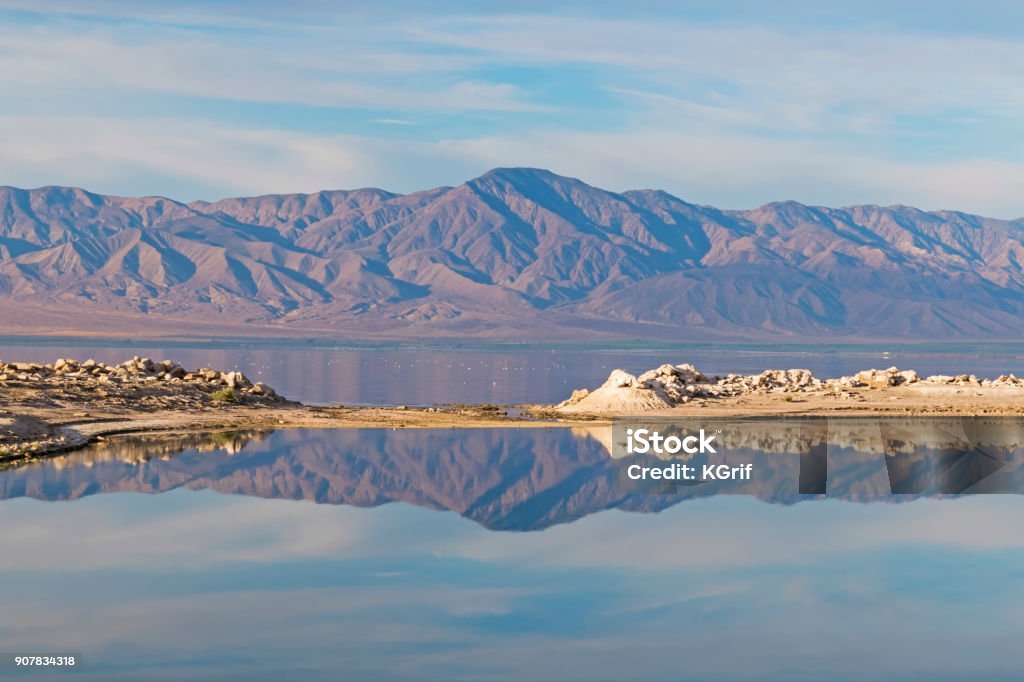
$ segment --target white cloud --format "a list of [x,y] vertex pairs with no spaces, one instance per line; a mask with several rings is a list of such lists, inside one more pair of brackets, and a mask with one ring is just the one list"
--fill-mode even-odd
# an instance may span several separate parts
[[[55,88],[68,89],[68,94],[90,92],[106,96],[154,93],[248,102],[274,102],[350,108],[379,108],[452,111],[501,111],[540,112],[550,108],[527,101],[521,89],[514,84],[482,81],[458,73],[465,59],[440,55],[411,55],[373,45],[374,30],[362,35],[352,28],[331,39],[317,38],[314,45],[304,45],[301,39],[281,35],[266,42],[215,39],[203,33],[178,29],[162,29],[142,41],[135,32],[100,30],[86,32],[62,30],[47,26],[27,29],[11,26],[0,27],[0,84],[27,93],[51,92]],[[416,79],[426,73],[440,74],[440,80],[425,82]]]
[[1024,213],[1024,164],[979,158],[958,161],[910,162],[878,156],[835,143],[772,139],[738,133],[686,135],[668,131],[596,132],[553,131],[431,141],[273,130],[254,130],[185,119],[114,119],[75,117],[0,117],[0,183],[26,187],[54,184],[74,185],[105,193],[164,194],[178,199],[213,198],[242,194],[308,192],[324,189],[375,186],[397,191],[412,191],[461,182],[496,166],[540,166],[616,191],[646,187],[665,189],[687,200],[730,208],[745,208],[775,200],[793,199],[809,203],[839,205],[855,203],[908,204],[928,209],[954,209],[1013,219]]
[[496,533],[449,512],[422,509],[401,503],[369,508],[256,498],[181,490],[146,501],[146,515],[124,514],[139,505],[124,493],[90,497],[72,502],[48,503],[17,498],[3,503],[7,530],[0,537],[0,571],[50,571],[69,564],[80,570],[161,568],[188,558],[192,571],[228,562],[277,562],[310,559],[343,559],[411,557],[454,557],[543,568],[564,567],[650,571],[803,565],[852,554],[864,555],[913,546],[975,552],[1024,550],[1024,529],[1015,520],[1021,501],[1014,496],[982,495],[958,499],[920,499],[899,504],[816,501],[791,506],[770,504],[745,496],[725,496],[687,501],[657,514],[607,511],[532,533]]
[[[1021,40],[970,35],[925,35],[884,27],[798,29],[679,21],[634,21],[558,16],[355,15],[310,21],[316,7],[289,21],[269,22],[263,6],[235,31],[204,30],[209,23],[230,25],[235,17],[194,7],[138,12],[148,23],[144,32],[112,22],[57,21],[0,27],[0,86],[15,97],[0,125],[0,182],[18,185],[73,184],[112,193],[156,193],[188,198],[374,185],[403,192],[459,182],[495,166],[542,166],[614,189],[657,186],[694,201],[738,208],[788,198],[816,204],[901,203],[1013,218],[1024,215],[1024,166],[1014,154],[1024,129],[1024,75],[1018,67]],[[244,125],[191,104],[188,113],[150,113],[164,104],[141,104],[130,119],[117,110],[120,102],[148,102],[147,98],[194,98],[247,103],[253,115]],[[289,105],[372,109],[374,114],[356,117],[360,125],[374,125],[372,138],[351,123],[349,134],[320,133],[305,127],[303,108],[288,116]],[[520,66],[541,71],[554,82],[542,86],[515,72]],[[22,102],[47,101],[40,112],[17,114]],[[583,96],[560,93],[570,78]],[[279,107],[261,123],[262,104]],[[80,100],[92,102],[92,117],[82,114]]]
[[615,190],[646,187],[663,188],[687,200],[730,208],[745,208],[775,200],[794,199],[808,203],[839,205],[857,203],[910,204],[929,209],[959,209],[997,217],[1014,218],[1024,214],[1024,164],[982,159],[932,162],[912,162],[877,156],[837,143],[767,138],[739,133],[689,134],[645,130],[621,133],[597,133],[555,132],[451,141],[440,144],[453,156],[478,160],[478,165],[541,165]]
[[[120,88],[249,101],[281,101],[336,106],[464,109],[544,110],[512,83],[490,82],[477,68],[528,65],[554,71],[569,65],[591,65],[606,87],[645,90],[707,106],[708,121],[727,125],[734,115],[771,130],[785,129],[801,134],[824,131],[850,132],[861,116],[948,115],[953,111],[1015,121],[1024,111],[1024,76],[1016,66],[1022,41],[1003,38],[917,34],[882,28],[876,30],[823,28],[812,31],[678,21],[630,21],[542,15],[453,18],[442,15],[378,21],[365,17],[259,25],[253,36],[195,30],[175,15],[147,26],[145,36],[132,28],[92,24],[49,23],[29,28],[13,25],[1,28],[0,79],[23,88],[54,87]],[[439,74],[444,82],[421,82],[416,75]]]
[[417,124],[415,122],[401,119],[385,118],[379,118],[377,119],[373,119],[372,122],[383,125],[414,126]]
[[946,107],[1011,118],[1024,113],[1024,76],[1017,65],[1023,41],[988,37],[914,34],[880,27],[875,30],[823,28],[807,30],[667,21],[660,22],[524,16],[504,19],[491,18],[424,27],[420,32],[425,40],[489,54],[491,58],[542,64],[572,63],[598,65],[620,69],[607,75],[609,84],[625,87],[637,82],[664,86],[664,94],[682,96],[696,91],[724,106],[761,114],[761,123],[773,129],[784,124],[796,132],[812,131],[845,116],[850,108],[883,113],[937,115]]
[[0,149],[1,182],[22,186],[67,184],[115,194],[118,187],[130,187],[130,193],[168,194],[177,199],[216,198],[222,194],[306,191],[355,185],[377,161],[360,139],[343,136],[320,136],[288,131],[247,130],[197,121],[170,119],[134,119],[116,120],[101,118],[54,117],[50,118],[0,118],[0,137],[6,141]]
[[693,569],[701,570],[805,565],[828,562],[837,557],[907,548],[912,546],[974,551],[1024,550],[1024,531],[1014,519],[1020,502],[1012,496],[981,496],[957,500],[918,500],[901,504],[861,504],[839,501],[808,502],[793,506],[771,505],[751,498],[727,497],[688,501],[657,515],[605,512],[539,533],[516,536],[515,541],[501,535],[466,536],[448,550],[454,555],[483,561],[502,562],[524,561],[545,566],[618,569],[636,572]]
[[[112,499],[47,505],[29,500],[5,503],[5,513],[11,526],[0,538],[0,570],[50,570],[57,566],[74,566],[80,570],[119,568],[159,567],[187,556],[194,556],[192,568],[227,561],[267,562],[322,556],[340,552],[362,541],[362,525],[337,523],[337,513],[331,508],[285,501],[272,505],[259,505],[257,501],[240,497],[217,499],[215,505],[209,504],[212,494],[200,495],[191,493],[195,507],[144,519],[116,519],[109,509],[118,503]],[[65,504],[77,504],[77,514],[66,514]]]

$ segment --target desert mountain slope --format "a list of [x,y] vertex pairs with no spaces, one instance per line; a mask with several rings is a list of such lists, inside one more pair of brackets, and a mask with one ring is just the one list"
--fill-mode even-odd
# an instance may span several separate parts
[[240,198],[186,204],[159,197],[121,198],[56,186],[30,190],[0,187],[0,314],[8,331],[206,332],[213,326],[238,332],[314,333],[417,338],[477,334],[505,338],[578,338],[579,334],[661,339],[823,337],[906,338],[1016,338],[1024,331],[1024,220],[1002,221],[950,211],[926,212],[905,206],[830,209],[780,201],[747,211],[728,211],[691,204],[659,190],[613,193],[538,169],[497,169],[459,186],[401,195],[375,189]]

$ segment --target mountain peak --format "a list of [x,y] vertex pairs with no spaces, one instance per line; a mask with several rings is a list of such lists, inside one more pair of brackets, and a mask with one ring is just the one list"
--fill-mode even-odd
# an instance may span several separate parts
[[742,212],[688,204],[658,189],[615,193],[542,168],[496,168],[456,188],[398,195],[375,189],[260,196],[186,205],[157,199],[109,197],[63,187],[0,191],[0,316],[14,329],[39,328],[45,318],[84,331],[131,332],[162,326],[177,331],[227,324],[233,329],[294,329],[296,333],[338,333],[399,337],[479,335],[509,338],[578,338],[580,331],[632,338],[701,339],[727,334],[734,338],[870,336],[874,338],[1014,338],[1024,330],[1024,225],[952,212],[923,213],[911,208],[866,206],[833,209],[784,200]]
[[559,175],[547,169],[536,167],[496,167],[478,176],[477,180],[490,179],[516,180],[541,178],[548,179],[571,179]]
[[491,170],[468,182],[470,186],[510,187],[526,192],[535,189],[558,187],[566,188],[571,187],[583,187],[590,188],[591,186],[576,178],[559,175],[547,169],[527,167],[499,167]]

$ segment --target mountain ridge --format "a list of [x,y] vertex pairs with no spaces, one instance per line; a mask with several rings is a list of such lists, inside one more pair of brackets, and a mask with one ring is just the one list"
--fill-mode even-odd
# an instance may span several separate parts
[[583,332],[598,338],[714,339],[891,338],[1017,338],[1024,329],[1024,220],[1001,220],[949,210],[925,211],[911,207],[866,205],[832,208],[782,200],[744,211],[692,204],[661,190],[608,191],[541,169],[499,168],[457,186],[400,194],[376,188],[265,195],[183,203],[164,197],[116,197],[58,185],[29,190],[0,186],[0,314],[12,333],[93,332],[207,334],[217,329],[243,334],[323,334],[375,338],[440,338],[472,335],[507,339],[576,338]]

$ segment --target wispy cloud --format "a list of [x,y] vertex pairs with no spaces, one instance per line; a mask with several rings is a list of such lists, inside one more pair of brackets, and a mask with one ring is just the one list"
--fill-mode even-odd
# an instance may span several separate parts
[[[515,544],[495,535],[468,536],[452,550],[456,555],[487,561],[515,561],[526,557],[540,565],[573,568],[598,567],[622,569],[637,573],[709,568],[724,571],[740,566],[802,566],[818,561],[841,561],[842,557],[885,553],[893,548],[926,547],[949,551],[999,552],[1024,550],[1024,530],[1004,515],[1017,505],[1011,497],[979,496],[961,500],[919,500],[904,504],[859,504],[840,501],[805,503],[816,505],[813,515],[806,507],[772,505],[753,499],[736,496],[729,499],[714,498],[684,502],[680,507],[654,516],[609,512],[540,533],[521,536]],[[684,515],[703,520],[681,532],[680,519]],[[666,541],[683,533],[687,542]]]
[[[153,93],[252,102],[279,102],[358,109],[385,108],[398,110],[491,111],[545,111],[548,107],[526,101],[521,88],[516,84],[485,82],[455,73],[439,81],[417,84],[405,79],[395,82],[357,72],[371,60],[365,53],[349,68],[315,66],[287,57],[287,45],[274,50],[248,45],[229,45],[176,30],[141,43],[137,39],[103,32],[90,35],[53,34],[48,28],[23,32],[10,27],[0,31],[0,83],[6,88],[31,92],[59,88],[75,93],[87,92],[108,97]],[[378,55],[375,60],[402,75],[418,74],[426,67],[421,63],[403,67],[388,55]],[[320,57],[344,61],[347,56],[343,53]]]
[[691,201],[731,208],[747,208],[783,198],[828,205],[860,203],[910,204],[929,209],[954,209],[1007,218],[1020,217],[1024,185],[1024,164],[983,157],[934,162],[896,159],[837,143],[726,134],[681,134],[669,131],[639,129],[625,132],[531,131],[515,134],[432,140],[392,138],[384,134],[390,128],[417,129],[421,126],[378,124],[381,135],[328,134],[289,130],[241,128],[224,123],[171,118],[35,117],[0,117],[0,169],[17,169],[15,185],[34,187],[49,184],[79,185],[105,193],[161,194],[180,199],[214,199],[232,195],[375,186],[405,192],[461,182],[494,167],[516,165],[544,167],[615,190],[660,187]]
[[881,10],[857,22],[821,21],[811,26],[792,17],[693,15],[683,5],[629,13],[598,8],[558,13],[502,5],[451,3],[429,9],[411,4],[375,9],[301,3],[287,13],[270,3],[135,3],[49,3],[44,10],[22,0],[0,0],[11,20],[0,22],[0,86],[6,92],[0,182],[25,185],[66,182],[128,193],[153,192],[204,195],[375,184],[402,191],[458,182],[493,165],[544,166],[616,188],[657,185],[699,202],[743,207],[785,197],[816,203],[911,203],[1013,217],[1024,214],[1020,158],[1024,158],[1024,74],[1017,65],[1024,41],[992,23],[990,31],[944,26],[942,31],[909,28],[906,19]]

